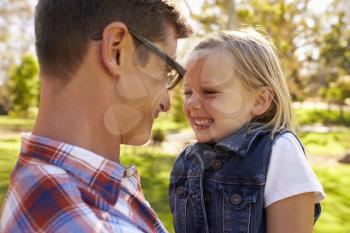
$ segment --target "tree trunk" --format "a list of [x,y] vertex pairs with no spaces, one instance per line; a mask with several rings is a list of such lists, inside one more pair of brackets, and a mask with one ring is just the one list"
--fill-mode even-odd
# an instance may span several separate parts
[[226,27],[226,29],[231,30],[235,29],[237,24],[236,10],[235,5],[235,0],[228,0],[228,19]]

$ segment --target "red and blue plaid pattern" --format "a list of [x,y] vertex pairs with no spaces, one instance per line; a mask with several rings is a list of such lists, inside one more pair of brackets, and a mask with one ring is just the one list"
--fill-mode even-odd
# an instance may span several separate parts
[[131,232],[167,232],[161,222],[144,197],[141,189],[139,176],[135,167],[126,168],[119,164],[104,158],[84,149],[75,146],[28,134],[23,134],[22,139],[22,147],[18,161],[12,173],[9,188],[3,205],[0,223],[0,232],[44,232],[48,233],[53,232],[116,232],[120,233]]

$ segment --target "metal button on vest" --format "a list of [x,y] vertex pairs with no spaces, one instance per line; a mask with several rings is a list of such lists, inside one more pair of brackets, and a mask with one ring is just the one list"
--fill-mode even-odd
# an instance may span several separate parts
[[186,190],[184,186],[180,186],[178,187],[177,187],[175,192],[176,192],[177,195],[182,196],[185,192]]
[[211,165],[213,169],[218,170],[222,168],[222,162],[220,160],[216,159],[215,159],[211,161]]
[[194,156],[191,152],[190,154],[187,154],[186,159],[188,160],[192,160]]
[[210,195],[207,193],[205,193],[204,196],[204,200],[205,202],[209,202],[210,200]]
[[193,193],[192,195],[191,193],[191,197],[193,200],[196,199],[197,195],[197,193]]
[[233,204],[235,204],[235,205],[240,203],[242,200],[242,199],[241,195],[237,194],[232,194],[230,198],[230,202]]

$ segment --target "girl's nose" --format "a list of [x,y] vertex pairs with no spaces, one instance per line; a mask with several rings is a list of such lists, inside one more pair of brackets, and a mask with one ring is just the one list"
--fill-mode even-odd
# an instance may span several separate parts
[[190,97],[186,100],[185,101],[185,107],[188,109],[200,109],[201,107],[201,102],[199,96],[198,96],[194,94],[192,94],[191,97]]

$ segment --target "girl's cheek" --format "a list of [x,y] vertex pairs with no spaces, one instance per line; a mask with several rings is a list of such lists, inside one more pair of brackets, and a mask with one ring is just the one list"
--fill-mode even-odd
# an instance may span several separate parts
[[220,105],[219,101],[215,99],[207,99],[204,103],[205,109],[209,112],[213,114],[215,114],[216,111],[217,113],[218,108]]
[[186,119],[189,120],[189,113],[190,115],[189,110],[187,107],[186,102],[184,102],[183,109],[184,114]]
[[186,114],[189,110],[188,107],[188,101],[185,99],[183,103],[183,110]]

